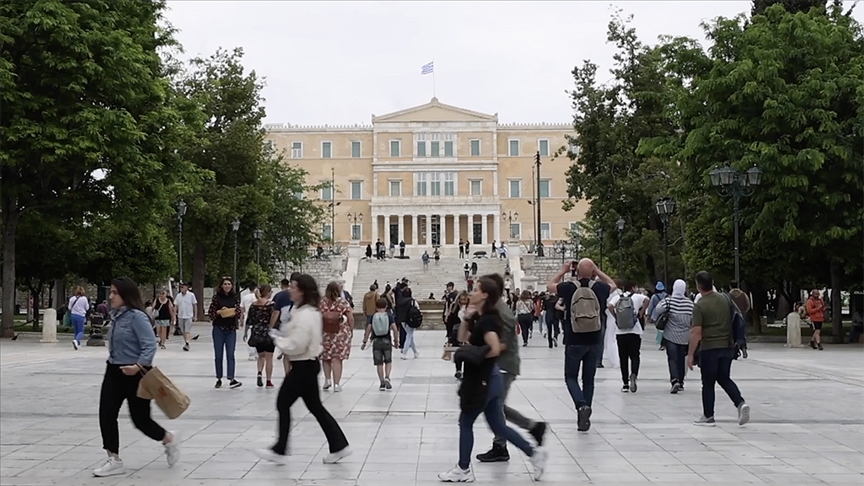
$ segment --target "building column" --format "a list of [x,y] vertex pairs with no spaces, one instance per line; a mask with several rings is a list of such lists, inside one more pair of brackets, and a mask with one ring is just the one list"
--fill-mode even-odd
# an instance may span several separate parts
[[412,217],[411,244],[414,246],[419,246],[418,237],[418,214],[412,214],[411,219]]
[[494,214],[494,228],[493,232],[494,234],[494,238],[497,242],[499,247],[502,243],[501,234],[501,223],[500,214]]
[[487,220],[488,214],[481,214],[481,226],[482,230],[481,244],[485,247],[488,243],[488,225]]
[[456,213],[453,217],[454,223],[454,230],[453,237],[454,245],[458,245],[461,238],[460,232],[461,214]]
[[397,216],[398,232],[398,240],[396,244],[397,248],[401,242],[404,241],[405,235],[405,227],[404,220],[405,216],[401,214]]
[[379,229],[379,217],[377,214],[373,214],[371,220],[372,225],[371,232],[371,243],[373,246],[378,239]]
[[446,223],[447,215],[440,215],[440,223],[439,238],[440,246],[443,248],[446,244],[446,234],[447,236],[446,227]]
[[432,242],[432,220],[433,216],[430,214],[426,214],[426,237],[425,246],[427,247],[431,246]]

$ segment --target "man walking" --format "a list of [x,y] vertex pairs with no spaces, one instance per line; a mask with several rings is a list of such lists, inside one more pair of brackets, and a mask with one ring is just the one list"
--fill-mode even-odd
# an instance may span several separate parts
[[[565,275],[571,272],[574,261],[566,262],[547,284],[547,291],[556,294],[564,301],[565,315],[563,326],[565,351],[565,379],[567,387],[577,411],[577,430],[586,431],[590,429],[595,374],[600,357],[603,335],[601,324],[605,319],[607,304],[610,293],[615,287],[614,281],[597,267],[592,260],[586,258],[579,261],[576,267],[578,280],[574,282],[561,282]],[[580,388],[578,379],[580,368],[582,372],[582,387]]]
[[[272,301],[274,305],[274,309],[271,315],[271,328],[276,329],[282,334],[286,332],[291,313],[294,303],[291,299],[289,289],[290,285],[290,281],[294,280],[299,274],[294,271],[289,279],[282,279],[280,283],[281,290],[273,296]],[[286,376],[290,370],[290,360],[283,356],[280,349],[278,359],[282,360],[284,369]]]
[[[546,422],[535,422],[525,417],[505,404],[511,386],[520,372],[520,360],[518,352],[519,347],[516,332],[516,318],[503,296],[504,284],[503,278],[497,274],[485,275],[495,282],[501,291],[502,296],[497,305],[497,309],[500,314],[502,322],[501,340],[506,346],[499,356],[497,363],[500,369],[503,381],[503,393],[501,399],[503,404],[502,411],[506,420],[511,422],[529,432],[536,439],[538,447],[542,445],[544,436],[547,426]],[[492,448],[485,453],[476,455],[477,460],[481,462],[504,462],[509,461],[509,453],[506,446],[506,439],[496,434],[493,440]]]
[[196,319],[197,309],[197,300],[193,292],[189,292],[189,286],[185,281],[181,285],[181,291],[176,296],[174,300],[177,316],[177,324],[182,333],[185,344],[183,348],[184,351],[189,351],[190,338],[193,324]]
[[[666,291],[664,283],[659,280],[655,285],[655,292],[650,299],[649,306],[646,313],[646,316],[653,321],[652,316],[657,305],[668,297],[668,293]],[[664,330],[657,330],[656,333],[655,341],[661,352],[666,348],[663,340],[664,334]]]
[[715,427],[714,409],[715,401],[715,383],[721,386],[737,408],[739,425],[745,425],[750,419],[750,407],[745,402],[737,386],[730,377],[732,361],[736,358],[732,334],[733,313],[737,308],[730,298],[713,290],[713,279],[707,271],[701,271],[696,274],[696,284],[702,298],[694,306],[692,326],[690,336],[688,359],[688,368],[693,370],[695,362],[695,349],[701,344],[698,360],[701,371],[703,416],[695,421],[695,425]]

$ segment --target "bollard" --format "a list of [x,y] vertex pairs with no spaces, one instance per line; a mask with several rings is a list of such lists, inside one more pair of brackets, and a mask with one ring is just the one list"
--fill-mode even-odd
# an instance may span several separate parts
[[57,313],[56,309],[49,308],[44,310],[43,317],[43,323],[41,343],[58,343],[57,334]]
[[801,347],[801,341],[802,337],[801,332],[801,320],[799,314],[796,312],[790,312],[786,318],[787,326],[787,342],[785,346],[794,348],[797,347]]
[[100,314],[94,314],[90,316],[91,324],[91,332],[86,344],[88,347],[93,346],[97,347],[106,345],[105,344],[102,331],[104,322],[104,317]]

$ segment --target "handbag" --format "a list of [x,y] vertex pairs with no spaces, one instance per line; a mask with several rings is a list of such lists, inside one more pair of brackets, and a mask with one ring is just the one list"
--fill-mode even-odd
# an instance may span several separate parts
[[663,300],[665,304],[664,311],[659,317],[655,325],[656,330],[660,331],[664,331],[669,319],[669,303],[668,298]]

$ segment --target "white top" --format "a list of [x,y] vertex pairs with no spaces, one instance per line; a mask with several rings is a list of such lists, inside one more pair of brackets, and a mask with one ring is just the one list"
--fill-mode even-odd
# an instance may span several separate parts
[[198,303],[197,299],[192,291],[187,291],[185,295],[181,292],[176,295],[174,301],[178,319],[192,319],[194,316],[194,308]]
[[87,296],[72,296],[69,300],[68,307],[72,315],[82,316],[86,317],[87,312],[89,309],[89,302]]
[[243,312],[243,321],[245,326],[245,324],[249,314],[249,310],[251,306],[257,299],[257,298],[254,292],[249,292],[241,297],[241,305]]
[[275,344],[290,361],[300,361],[317,359],[322,351],[322,344],[321,346],[323,328],[322,315],[319,309],[305,305],[292,310],[290,325],[280,329],[283,335],[274,339]]
[[[616,331],[616,335],[629,334],[634,334],[641,335],[643,331],[641,324],[637,318],[633,327],[630,329],[625,330],[618,328],[614,317],[607,307],[607,326],[611,325],[615,325]],[[630,296],[633,303],[633,309],[637,317],[639,312],[639,311],[648,299],[648,297],[643,294],[635,293]],[[608,306],[614,308],[622,295],[620,291],[616,291],[608,300]]]

